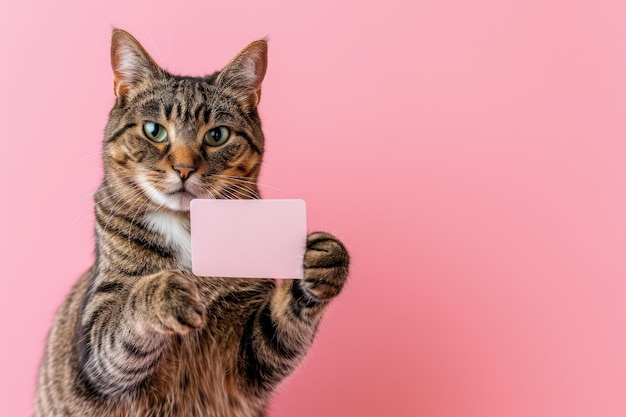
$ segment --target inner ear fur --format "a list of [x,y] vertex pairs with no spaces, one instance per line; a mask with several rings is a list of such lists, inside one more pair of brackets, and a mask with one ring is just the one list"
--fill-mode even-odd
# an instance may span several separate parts
[[114,76],[114,90],[117,97],[126,95],[134,87],[147,79],[160,77],[162,74],[162,70],[137,40],[127,32],[119,29],[115,29],[112,34],[111,49],[111,64]]
[[267,70],[267,40],[257,40],[246,47],[227,65],[223,69],[218,76],[216,84],[221,87],[239,90],[238,99],[248,106],[254,107],[258,105],[261,95],[261,85]]

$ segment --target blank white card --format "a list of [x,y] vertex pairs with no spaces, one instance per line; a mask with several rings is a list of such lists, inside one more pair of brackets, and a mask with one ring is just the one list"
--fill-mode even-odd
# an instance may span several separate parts
[[294,278],[301,279],[303,275],[303,259],[306,248],[306,205],[304,200],[232,200],[196,199],[191,201],[190,209],[192,253],[192,269],[194,274],[200,276],[253,278]]

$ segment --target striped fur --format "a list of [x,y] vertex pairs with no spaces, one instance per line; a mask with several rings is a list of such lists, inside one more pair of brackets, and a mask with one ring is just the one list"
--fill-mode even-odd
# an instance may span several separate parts
[[[298,365],[310,347],[326,304],[341,291],[348,272],[348,255],[342,244],[330,234],[319,232],[309,235],[304,260],[305,280],[251,280],[196,277],[190,271],[189,202],[192,198],[260,198],[256,183],[265,145],[257,109],[266,63],[266,42],[253,42],[218,73],[202,78],[174,76],[159,68],[136,40],[124,31],[113,32],[112,57],[116,103],[111,112],[104,139],[104,179],[95,196],[96,262],[79,280],[59,310],[52,329],[40,371],[35,416],[262,416],[273,389]],[[223,126],[230,128],[230,139],[219,147],[203,143],[205,132]],[[168,141],[155,142],[142,130],[145,122],[160,123],[167,131]]]

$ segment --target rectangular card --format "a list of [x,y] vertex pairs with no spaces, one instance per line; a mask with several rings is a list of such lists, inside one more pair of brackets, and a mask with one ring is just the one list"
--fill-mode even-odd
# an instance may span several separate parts
[[244,200],[196,199],[190,203],[192,254],[192,270],[195,275],[202,276],[252,278],[303,278],[303,259],[306,248],[306,206],[304,200]]

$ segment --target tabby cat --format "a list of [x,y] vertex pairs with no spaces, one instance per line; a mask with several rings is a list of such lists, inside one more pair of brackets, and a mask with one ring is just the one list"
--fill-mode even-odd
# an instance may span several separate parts
[[105,177],[95,196],[96,259],[94,265],[81,277],[58,312],[50,334],[39,377],[35,416],[263,416],[272,391],[302,360],[312,342],[325,307],[340,292],[347,277],[349,258],[343,245],[328,233],[316,232],[307,236],[303,280],[235,279],[200,277],[191,274],[189,207],[191,198],[246,199],[259,198],[257,182],[264,149],[264,138],[257,109],[267,62],[267,43],[262,40],[251,43],[221,71],[202,78],[172,75],[159,67],[135,38],[122,30],[113,31],[111,53],[116,100],[106,128],[103,147]]

